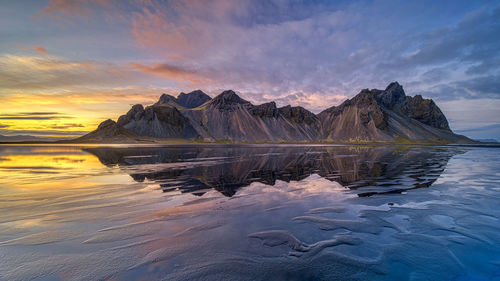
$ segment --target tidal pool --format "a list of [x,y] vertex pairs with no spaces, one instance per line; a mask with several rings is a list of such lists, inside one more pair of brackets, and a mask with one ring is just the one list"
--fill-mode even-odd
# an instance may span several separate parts
[[500,148],[472,147],[292,146],[276,145],[94,146],[0,145],[0,280],[500,280]]

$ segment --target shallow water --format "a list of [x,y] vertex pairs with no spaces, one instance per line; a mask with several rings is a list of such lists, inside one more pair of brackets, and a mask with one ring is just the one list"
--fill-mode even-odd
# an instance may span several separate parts
[[110,147],[88,146],[11,146],[0,146],[0,280],[337,280],[500,280],[500,148],[432,147],[291,146],[235,145]]

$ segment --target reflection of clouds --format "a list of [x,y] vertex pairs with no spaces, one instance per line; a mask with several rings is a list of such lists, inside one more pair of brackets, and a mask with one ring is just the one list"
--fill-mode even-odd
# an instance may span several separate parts
[[[0,271],[4,280],[23,280],[59,276],[72,280],[109,279],[127,280],[138,275],[172,280],[221,279],[219,273],[232,280],[244,276],[252,280],[271,279],[276,276],[303,276],[304,272],[324,276],[339,275],[328,279],[361,278],[368,281],[380,277],[397,279],[401,263],[405,265],[404,272],[433,276],[437,280],[447,279],[450,273],[428,265],[430,251],[432,265],[450,267],[455,277],[474,267],[485,273],[491,270],[486,260],[496,253],[491,241],[497,240],[495,219],[499,217],[496,207],[496,177],[498,153],[491,150],[477,149],[461,155],[452,160],[435,188],[426,188],[403,195],[381,195],[369,198],[358,198],[354,192],[315,173],[287,182],[277,179],[273,186],[258,182],[243,187],[232,197],[226,197],[215,190],[209,190],[202,196],[176,192],[162,193],[153,182],[139,183],[119,178],[118,174],[128,178],[115,164],[105,167],[93,156],[71,147],[1,148],[0,156],[8,158],[17,156],[36,157],[47,164],[52,161],[67,165],[75,165],[88,172],[84,175],[71,172],[69,179],[57,178],[50,182],[59,189],[0,189],[0,245],[3,254]],[[406,174],[422,174],[422,168],[414,163],[435,157],[441,163],[456,154],[453,148],[443,149],[409,149],[422,156],[415,162],[402,162],[411,168]],[[329,154],[311,152],[298,154],[354,160],[356,155],[380,150],[376,148],[362,149],[358,147]],[[171,159],[188,154],[183,149],[172,155],[154,148],[141,147],[148,156],[162,156]],[[471,251],[486,253],[477,263],[469,261]],[[204,151],[185,162],[195,162],[196,156],[209,161],[213,155]],[[426,163],[434,174],[440,173],[437,164]],[[43,179],[27,178],[26,182],[43,185]],[[401,148],[406,161],[416,156]],[[272,158],[286,157],[287,153],[270,152]],[[230,149],[226,146],[215,152],[219,155]],[[131,149],[119,146],[109,152]],[[99,173],[91,170],[93,163],[97,163]],[[87,157],[95,159],[81,162],[73,161]],[[110,182],[98,182],[101,177],[108,178]],[[260,157],[266,156],[265,151],[258,151]],[[127,158],[139,161],[140,157]],[[2,185],[6,178],[0,177]]]
[[286,197],[290,199],[297,198],[303,198],[304,196],[308,196],[321,194],[325,196],[341,197],[345,198],[346,194],[340,194],[348,190],[337,182],[328,180],[316,174],[313,174],[300,181],[292,181],[288,182],[277,180],[273,186],[260,183],[253,183],[248,186],[243,188],[238,192],[237,196],[244,196],[250,194],[254,196],[262,196],[259,194],[264,193],[263,198],[268,196],[272,197],[275,195]]
[[70,186],[79,187],[86,185],[80,180],[75,182],[73,177],[83,176],[91,174],[95,175],[97,171],[102,172],[102,166],[95,156],[88,154],[82,153],[80,149],[73,147],[26,147],[20,148],[5,146],[0,148],[0,154],[2,158],[0,162],[0,176],[3,180],[3,187],[9,189],[13,192],[17,190],[21,191],[36,190],[40,192],[44,190],[58,189]]
[[164,192],[189,192],[202,196],[207,190],[214,189],[229,197],[235,195],[241,188],[257,182],[272,186],[281,181],[288,182],[292,181],[301,182],[313,174],[350,189],[356,189],[360,196],[370,196],[383,193],[398,193],[408,190],[430,186],[441,173],[450,157],[461,152],[460,150],[424,150],[420,148],[403,147],[335,146],[314,146],[310,147],[290,146],[230,146],[226,148],[206,146],[197,147],[193,146],[165,148],[151,146],[139,148],[84,148],[89,152],[96,155],[103,164],[110,166],[118,165],[122,171],[130,174],[133,179],[139,182],[149,181],[158,183]]

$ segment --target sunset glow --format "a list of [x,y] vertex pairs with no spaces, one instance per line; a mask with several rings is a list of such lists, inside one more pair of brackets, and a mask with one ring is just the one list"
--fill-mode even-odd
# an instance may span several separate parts
[[40,1],[9,1],[2,4],[0,27],[0,135],[22,134],[57,137],[75,137],[95,129],[98,124],[108,118],[116,119],[136,103],[151,104],[164,92],[174,96],[200,88],[213,97],[223,90],[232,89],[254,104],[276,101],[278,105],[300,105],[316,113],[353,96],[365,87],[380,88],[395,80],[404,85],[406,92],[434,99],[449,119],[452,129],[474,137],[499,137],[500,112],[498,65],[500,45],[499,7],[497,1],[481,1],[443,2],[435,6],[421,1],[414,3],[386,1],[381,3],[367,1],[320,1],[313,3],[298,1],[188,1],[46,0]]

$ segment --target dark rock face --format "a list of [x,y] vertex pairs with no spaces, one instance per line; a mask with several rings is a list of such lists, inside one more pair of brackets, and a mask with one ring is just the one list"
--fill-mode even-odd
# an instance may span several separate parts
[[253,107],[251,103],[239,97],[235,92],[231,90],[228,90],[223,92],[213,99],[208,105],[211,108],[218,109],[224,111],[233,111],[242,107],[249,108]]
[[139,138],[138,136],[124,128],[124,127],[118,124],[114,120],[108,119],[100,124],[96,130],[76,139],[75,141],[80,142],[94,142],[98,143],[107,142],[119,142],[124,140],[128,142],[136,142]]
[[417,95],[413,97],[408,97],[407,102],[402,104],[400,108],[401,112],[412,118],[430,126],[437,128],[446,130],[451,132],[448,122],[445,116],[441,111],[439,107],[435,104],[433,100],[427,99],[423,99],[421,95]]
[[347,142],[370,141],[389,142],[404,141],[441,142],[473,142],[467,138],[454,134],[450,129],[446,118],[437,105],[431,99],[424,99],[419,95],[412,97],[406,96],[403,88],[398,82],[393,82],[384,90],[364,89],[359,94],[337,106],[330,107],[317,115],[301,107],[284,106],[278,109],[275,102],[254,105],[231,90],[224,91],[213,99],[199,90],[186,94],[182,93],[176,98],[164,93],[154,105],[145,108],[139,104],[134,106],[114,124],[107,120],[98,129],[100,136],[111,136],[122,135],[128,139],[138,137],[181,139],[192,139],[201,138],[209,141],[224,140],[244,142],[305,142],[324,141]]
[[393,82],[387,87],[385,91],[376,90],[372,90],[378,102],[387,108],[410,118],[412,118],[424,124],[440,129],[446,130],[451,132],[446,118],[434,101],[430,99],[423,99],[421,95],[417,95],[413,97],[406,96],[402,86],[398,82]]
[[187,108],[195,108],[205,103],[206,102],[211,100],[211,97],[206,94],[200,90],[196,90],[187,94],[182,92],[177,98],[171,95],[166,94],[162,94],[156,105],[168,104],[176,107],[181,106]]
[[199,106],[200,106],[206,102],[211,100],[211,97],[206,94],[200,90],[196,90],[186,94],[181,92],[177,98],[177,102],[178,104],[187,108],[195,108]]
[[293,122],[298,124],[303,123],[310,125],[314,123],[319,121],[319,120],[316,115],[300,106],[295,107],[291,107],[289,104],[288,106],[282,107],[278,110],[279,114],[283,116],[285,118]]
[[358,95],[351,99],[346,101],[339,106],[330,108],[320,113],[318,116],[322,124],[322,137],[328,140],[353,141],[373,141],[377,140],[386,141],[390,141],[391,137],[386,132],[388,125],[387,118],[381,107],[377,102],[373,94],[370,90],[366,89],[361,91]]
[[[269,185],[275,185],[277,181],[299,181],[315,173],[326,180],[337,182],[354,190],[358,190],[358,196],[363,197],[377,194],[398,193],[408,190],[430,186],[444,170],[449,159],[462,151],[445,149],[427,150],[381,146],[376,148],[357,147],[354,157],[336,157],[340,155],[348,155],[353,153],[352,148],[344,146],[333,147],[317,146],[310,147],[304,146],[263,146],[247,147],[241,146],[219,147],[208,147],[189,146],[175,149],[164,147],[121,147],[113,148],[89,147],[84,150],[97,156],[104,165],[117,165],[125,169],[138,183],[147,180],[159,183],[164,192],[176,190],[183,192],[191,192],[196,195],[212,188],[227,196],[232,196],[240,188],[257,181]],[[213,164],[209,167],[197,165],[175,169],[155,164],[191,161],[224,156],[224,161]],[[147,170],[127,168],[151,163],[152,168]],[[383,178],[386,185],[375,187]]]
[[132,132],[140,136],[159,138],[179,138],[194,139],[198,137],[196,130],[191,125],[188,119],[175,107],[168,104],[163,104],[159,105],[155,105],[144,108],[142,105],[134,105],[126,115],[121,116],[118,120],[118,124]]
[[371,92],[376,96],[378,101],[383,105],[392,110],[395,105],[400,103],[405,100],[406,96],[402,86],[397,82],[391,82],[384,91],[381,91],[376,89],[372,89]]
[[179,105],[177,102],[177,98],[171,95],[165,93],[161,95],[158,101],[153,105],[162,105],[167,104],[175,106],[176,104],[177,106]]
[[252,107],[250,111],[253,115],[260,117],[265,117],[270,118],[277,117],[278,113],[278,110],[275,102],[268,102],[270,103],[266,103]]
[[133,120],[136,120],[140,118],[144,112],[144,108],[141,104],[137,104],[133,106],[132,107],[127,113],[128,114],[123,115],[118,118],[117,123],[122,126],[126,125],[127,124]]
[[260,142],[273,141],[271,142],[288,141],[313,141],[317,139],[317,135],[320,127],[319,121],[314,114],[302,108],[294,107],[277,108],[274,102],[267,103],[256,106],[238,96],[234,91],[229,90],[222,93],[206,104],[193,110],[182,110],[182,112],[191,122],[203,138],[210,140],[224,140],[239,141]]
[[99,124],[97,129],[100,130],[109,130],[107,129],[115,130],[117,129],[116,122],[110,119],[108,119]]
[[413,141],[448,142],[471,142],[465,137],[453,134],[450,129],[446,118],[437,105],[431,99],[424,99],[419,95],[414,97],[406,96],[402,86],[398,82],[392,82],[385,90],[371,89],[365,89],[353,98],[336,107],[332,107],[322,112],[318,115],[322,123],[323,137],[329,140],[340,140],[347,141],[351,140],[372,141],[397,141],[401,139]]

